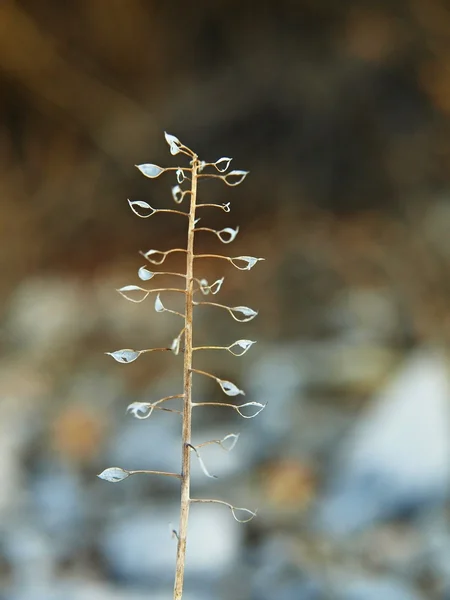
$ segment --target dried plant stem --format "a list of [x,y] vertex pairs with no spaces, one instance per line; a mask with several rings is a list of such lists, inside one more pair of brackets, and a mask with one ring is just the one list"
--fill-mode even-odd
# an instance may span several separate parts
[[192,413],[192,374],[193,336],[192,332],[193,320],[194,275],[193,271],[194,257],[194,238],[198,169],[198,157],[194,155],[191,165],[191,186],[187,249],[186,273],[185,322],[184,379],[184,400],[182,434],[182,457],[180,518],[178,536],[174,590],[174,600],[181,600],[182,597],[186,554],[187,532],[190,502],[190,448]]
[[137,474],[153,474],[176,478],[181,479],[181,475],[177,473],[167,472],[152,470],[134,470],[129,472],[130,475]]
[[[129,471],[120,467],[110,467],[102,471],[97,477],[112,483],[120,482],[134,474],[162,475],[180,480],[180,507],[179,528],[173,532],[177,540],[176,567],[173,600],[182,600],[186,554],[189,511],[191,503],[216,503],[228,507],[237,522],[246,522],[255,517],[256,512],[235,506],[222,500],[206,499],[190,499],[190,456],[193,451],[205,476],[215,478],[206,468],[198,449],[209,444],[217,444],[227,451],[234,447],[239,434],[227,434],[223,439],[204,442],[196,446],[191,444],[192,418],[193,409],[200,406],[223,406],[233,409],[244,419],[255,418],[266,405],[255,401],[238,404],[218,402],[192,402],[192,382],[194,373],[212,378],[227,396],[246,395],[234,383],[193,367],[194,352],[200,350],[225,350],[236,356],[242,356],[256,341],[241,338],[227,346],[212,345],[193,347],[193,311],[196,306],[213,306],[225,309],[235,321],[242,323],[252,320],[259,313],[246,306],[229,307],[215,302],[194,301],[194,292],[216,295],[220,291],[224,276],[210,284],[206,279],[194,278],[194,263],[196,259],[219,259],[227,261],[240,271],[248,271],[258,262],[265,259],[249,256],[226,256],[219,254],[194,254],[194,240],[196,231],[212,232],[224,244],[232,243],[240,228],[227,227],[217,230],[207,227],[196,227],[196,213],[198,208],[214,207],[230,213],[230,204],[197,203],[197,188],[200,177],[209,177],[221,180],[228,186],[234,187],[243,181],[248,172],[239,170],[227,171],[232,158],[222,157],[212,164],[199,160],[197,155],[174,136],[165,132],[165,138],[172,155],[183,154],[191,158],[189,167],[163,167],[150,163],[136,165],[144,176],[153,179],[166,172],[174,172],[178,185],[172,186],[172,196],[175,203],[180,204],[186,196],[191,199],[188,212],[169,209],[155,209],[146,202],[127,200],[131,209],[139,218],[147,218],[158,213],[174,213],[188,217],[187,247],[164,250],[150,249],[140,254],[149,262],[160,267],[171,253],[186,253],[186,272],[158,271],[141,266],[137,272],[141,281],[147,281],[158,275],[177,276],[185,279],[184,289],[171,287],[149,289],[134,285],[127,285],[117,290],[126,300],[136,303],[142,302],[152,293],[156,293],[154,308],[157,313],[167,312],[181,317],[184,322],[184,327],[169,347],[136,350],[127,348],[105,353],[120,363],[131,363],[147,352],[168,351],[183,355],[183,393],[159,399],[155,402],[133,402],[126,409],[138,419],[148,419],[156,409],[179,414],[182,418],[182,445],[181,468],[179,473],[148,470]],[[160,296],[168,292],[184,293],[185,299],[184,314],[165,306]],[[160,406],[167,401],[176,398],[183,398],[182,410]],[[214,168],[219,174],[202,172],[207,167]],[[190,189],[182,189],[183,182],[190,182]],[[183,334],[185,347],[180,347]]]

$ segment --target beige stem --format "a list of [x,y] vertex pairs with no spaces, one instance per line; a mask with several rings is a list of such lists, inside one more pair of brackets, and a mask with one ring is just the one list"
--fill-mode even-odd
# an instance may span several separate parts
[[194,236],[197,189],[198,167],[198,157],[194,155],[191,172],[191,186],[187,249],[186,274],[185,319],[184,383],[184,400],[182,434],[182,454],[181,487],[180,520],[179,524],[174,591],[173,600],[182,600],[186,550],[188,521],[190,502],[190,450],[192,411],[192,373],[193,339],[192,331],[193,319],[193,305],[194,283],[193,271],[194,255]]

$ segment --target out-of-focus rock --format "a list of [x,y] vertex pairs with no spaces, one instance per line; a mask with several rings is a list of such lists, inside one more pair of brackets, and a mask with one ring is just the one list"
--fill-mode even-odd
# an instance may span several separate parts
[[450,389],[447,360],[442,352],[425,349],[411,355],[389,384],[374,400],[367,412],[363,415],[337,458],[331,466],[332,473],[329,489],[319,509],[319,519],[321,527],[326,533],[349,533],[379,520],[432,506],[443,501],[448,496],[450,480]]
[[387,289],[356,287],[350,288],[337,295],[327,316],[330,322],[343,338],[348,341],[370,344],[376,342],[388,342],[398,337],[400,333],[399,328],[402,323],[398,313],[399,309],[395,302],[395,296],[392,289]]
[[[170,531],[178,526],[179,506],[175,504],[163,508],[149,501],[148,509],[144,511],[141,506],[133,512],[129,506],[127,513],[111,519],[101,539],[100,544],[110,568],[116,577],[126,582],[136,584],[148,582],[155,584],[169,583],[173,579],[176,551],[176,541]],[[193,580],[198,577],[200,581],[211,581],[222,575],[233,564],[241,542],[242,528],[233,520],[227,507],[216,505],[192,505],[191,510],[189,528],[189,550],[186,563],[186,577]]]
[[323,596],[322,585],[309,574],[301,570],[296,562],[296,552],[287,535],[273,534],[263,544],[258,553],[259,569],[251,575],[252,593],[251,598],[257,600],[271,600],[275,598],[279,600],[320,600]]
[[359,340],[349,341],[338,339],[324,342],[314,342],[307,344],[303,344],[299,353],[302,359],[303,367],[306,374],[306,381],[309,387],[315,389],[348,393],[366,394],[377,390],[398,360],[398,354],[390,348]]
[[30,493],[30,508],[35,514],[41,526],[52,536],[54,545],[60,542],[64,543],[68,540],[76,538],[79,528],[83,524],[88,506],[85,501],[79,479],[76,473],[68,469],[53,465],[49,465],[49,469],[44,471],[38,470],[32,478]]
[[[149,348],[154,347],[169,347],[181,328],[171,314],[156,313],[154,306],[155,295],[153,294],[142,303],[134,303],[129,301],[116,291],[117,289],[131,283],[140,285],[137,273],[139,262],[138,257],[133,265],[128,264],[126,270],[112,274],[106,274],[97,278],[94,287],[94,300],[97,307],[98,317],[97,326],[104,330],[118,343],[127,345],[123,347]],[[173,299],[173,293],[168,303],[175,309],[182,309],[177,298]],[[160,287],[164,287],[168,283],[161,276]]]
[[122,424],[111,438],[105,456],[110,464],[131,470],[140,469],[147,469],[171,471],[179,471],[181,452],[181,445],[179,432],[175,428],[179,423],[173,421],[176,415],[161,413],[156,410],[148,420],[138,420],[130,415],[124,415]]
[[[162,590],[151,587],[135,589],[135,585],[126,588],[114,586],[103,582],[94,582],[83,579],[70,578],[65,580],[54,582],[50,585],[21,586],[12,590],[6,600],[125,600],[146,600],[150,597],[154,600],[172,600],[173,596],[170,586]],[[183,595],[183,600],[213,600],[211,596],[206,596],[198,592],[187,591]]]
[[339,599],[346,600],[423,600],[423,597],[416,592],[407,584],[393,579],[381,578],[368,578],[355,581],[347,585],[339,586],[343,591],[337,593]]
[[35,529],[31,523],[22,523],[11,521],[10,526],[3,539],[4,553],[13,569],[13,582],[18,588],[33,585],[36,590],[42,585],[46,585],[54,576],[55,558],[57,553],[50,537],[41,530]]
[[259,431],[257,436],[252,436],[255,443],[259,442],[257,450],[260,459],[265,452],[272,454],[272,444],[283,439],[290,431],[292,412],[295,406],[301,401],[305,380],[304,362],[298,345],[278,345],[264,350],[257,359],[244,373],[244,385],[249,401],[255,401],[267,405],[263,411],[251,422]]
[[25,497],[23,485],[24,481],[24,471],[22,461],[24,451],[35,433],[37,428],[44,418],[42,412],[45,405],[44,399],[50,390],[50,384],[47,378],[34,367],[27,364],[22,364],[17,361],[4,361],[0,369],[0,470],[2,481],[0,488],[0,514],[3,518],[9,510],[18,510],[22,505]]
[[35,355],[42,355],[46,353],[54,355],[62,348],[70,347],[84,335],[92,326],[93,315],[90,309],[91,305],[86,298],[81,285],[75,280],[47,277],[37,277],[26,280],[17,287],[10,299],[7,331],[7,335],[12,343],[20,348],[21,352],[27,351]]

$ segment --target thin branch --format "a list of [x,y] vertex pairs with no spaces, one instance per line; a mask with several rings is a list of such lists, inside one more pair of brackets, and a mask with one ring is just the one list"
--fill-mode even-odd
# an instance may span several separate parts
[[212,228],[206,227],[199,227],[194,230],[197,231],[204,231],[212,233],[217,236],[217,237],[222,243],[227,244],[231,243],[236,237],[239,231],[239,226],[235,229],[231,228],[232,227],[227,227],[221,230],[217,230]]
[[174,399],[183,398],[184,396],[184,394],[175,394],[177,395],[173,395],[167,396],[153,403],[154,406],[156,406],[161,403]]
[[209,203],[202,203],[204,204],[199,204],[198,203],[197,208],[206,207],[216,207],[224,211],[225,212],[230,212],[230,203],[221,204]]
[[128,199],[128,202],[131,209],[138,217],[145,219],[149,218],[153,216],[157,213],[172,213],[184,216],[189,217],[188,213],[174,209],[155,208],[148,204],[147,202],[138,200],[132,200]]
[[[238,405],[230,404],[232,403],[214,402],[207,402],[193,403],[192,405],[193,407],[208,406],[212,406],[227,407],[231,408],[237,412],[240,416],[246,419],[250,419],[255,417],[264,409],[267,404],[264,404],[257,402],[252,401]],[[258,409],[254,414],[250,415],[245,415],[241,409],[248,406],[256,406]]]
[[248,256],[243,256],[231,257],[222,255],[212,254],[198,254],[193,258],[213,258],[226,260],[239,270],[244,271],[250,270],[257,262],[265,260],[264,258]]
[[[133,285],[129,285],[123,287],[116,290],[118,292],[126,299],[131,302],[136,303],[140,303],[144,301],[151,293],[172,292],[185,294],[186,293],[184,289],[174,288],[168,288],[146,289],[139,286]],[[129,293],[133,293],[138,292],[143,293],[143,297],[138,299],[130,297]]]
[[191,158],[195,157],[195,153],[189,148],[183,144],[180,144],[178,147],[181,153],[182,153]]
[[210,373],[201,370],[191,369],[191,372],[197,373],[211,378],[215,380],[219,385],[224,393],[229,396],[245,395],[244,391],[239,389],[235,384],[227,380],[223,380],[216,376]]
[[[243,356],[251,347],[256,342],[251,340],[241,339],[234,342],[228,346],[206,346],[194,347],[193,350],[225,350],[237,357]],[[234,347],[242,349],[238,352],[233,350]]]
[[181,317],[181,318],[185,319],[185,315],[182,313],[178,311],[164,307],[164,311],[160,311],[163,312],[168,312],[172,314],[174,314]]
[[177,315],[185,319],[185,315],[175,310],[167,308],[164,306],[161,300],[159,293],[158,293],[155,300],[155,309],[157,313],[168,312]]
[[181,474],[176,473],[159,471],[151,470],[135,470],[133,471],[129,471],[127,472],[131,475],[138,474],[150,474],[159,475],[181,479]]
[[224,346],[201,346],[199,347],[193,347],[193,351],[204,350],[229,350],[229,348]]
[[[213,499],[191,499],[190,502],[193,503],[214,503],[224,505],[228,507],[231,511],[234,518],[237,522],[244,523],[251,521],[256,515],[256,511],[252,511],[249,509],[240,507],[236,507],[229,503],[221,500]],[[236,514],[236,511],[241,511],[251,515],[248,519],[239,519]]]
[[[228,452],[232,450],[235,446],[239,438],[239,434],[230,433],[225,436],[221,439],[210,440],[196,445],[195,448],[201,448],[210,445],[215,444],[220,446],[224,450]],[[224,445],[224,442],[229,439],[233,439],[232,443],[228,447]]]
[[188,172],[188,174],[191,170],[190,168],[184,167],[185,168],[180,167],[176,166],[178,167],[166,167],[165,166],[164,171],[178,171],[180,170],[184,172]]
[[174,409],[165,408],[165,407],[154,406],[153,408],[157,410],[160,410],[166,412],[173,413],[177,414],[182,415],[182,411]]
[[215,296],[220,290],[225,279],[226,278],[222,277],[211,284],[210,285],[206,279],[202,279],[194,278],[199,287],[193,292],[195,293],[200,292],[204,295],[208,295],[210,293]]
[[171,529],[171,533],[173,537],[175,537],[179,542],[179,535],[176,529],[172,528]]
[[197,302],[198,301],[194,302],[195,307],[196,306],[204,305],[213,306],[226,309],[226,310],[230,310],[230,307],[227,306],[222,304],[213,302],[205,301],[201,301]]
[[[183,289],[175,288],[159,288],[155,289],[143,290],[144,291],[150,294],[150,293],[171,292],[181,293],[185,294],[187,292]],[[116,290],[120,293],[122,291],[119,289]]]
[[226,260],[230,262],[230,257],[225,256],[221,255],[213,254],[197,254],[193,257],[196,259],[201,258],[215,258],[222,259]]
[[199,462],[200,467],[204,474],[209,478],[217,479],[217,476],[209,473],[203,460],[199,452],[196,447],[191,444],[187,444],[188,447],[193,450],[196,455]]
[[200,178],[214,178],[223,179],[223,176],[212,173],[201,173],[197,176]]
[[189,213],[187,213],[173,209],[154,209],[155,213],[157,212],[161,212],[177,214],[182,215],[186,217],[189,217]]
[[195,369],[191,369],[191,372],[199,374],[204,375],[213,379],[217,381],[218,379],[218,377],[212,374],[201,370]]
[[[152,270],[152,276],[160,275],[173,276],[177,276],[179,277],[186,278],[186,275],[183,273],[169,272],[155,271],[153,272]],[[143,251],[139,251],[139,253],[140,255],[145,257],[145,253]]]
[[[164,407],[160,407],[159,405],[165,402],[170,400],[179,398],[183,398],[184,394],[178,394],[176,395],[167,396],[157,401],[152,403],[148,402],[134,402],[130,404],[127,408],[127,412],[131,412],[137,419],[143,420],[149,418],[152,414],[154,409],[181,414],[181,411],[173,409],[168,409]],[[144,411],[149,411],[145,413]]]
[[167,347],[162,347],[160,348],[155,348],[145,349],[138,351],[141,355],[142,354],[155,351],[169,351],[172,349]]
[[[171,249],[167,251],[160,251],[152,249],[146,252],[139,252],[147,260],[153,264],[158,265],[162,264],[165,260],[168,255],[172,253],[179,252],[187,253],[186,249],[175,248],[177,249]],[[150,256],[154,256],[156,255],[160,255],[162,260],[154,259],[150,258]]]
[[251,320],[257,316],[258,312],[248,307],[243,306],[231,307],[217,303],[206,301],[202,301],[198,302],[194,302],[194,306],[213,306],[217,307],[222,308],[228,311],[232,318],[238,322],[247,322]]

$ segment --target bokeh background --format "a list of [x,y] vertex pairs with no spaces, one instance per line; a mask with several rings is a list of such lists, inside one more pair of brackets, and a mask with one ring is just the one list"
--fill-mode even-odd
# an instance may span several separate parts
[[[209,446],[201,456],[218,481],[206,478],[194,463],[193,492],[196,497],[215,497],[260,511],[253,522],[240,526],[223,506],[192,506],[185,600],[413,600],[450,598],[450,393],[448,351],[450,328],[450,207],[449,203],[450,5],[446,0],[306,0],[273,2],[113,0],[2,0],[0,7],[0,172],[2,307],[0,374],[0,600],[165,600],[171,598],[175,545],[170,533],[178,518],[178,484],[171,480],[136,476],[114,486],[95,477],[106,466],[178,470],[180,458],[180,422],[177,415],[160,412],[141,422],[126,414],[126,406],[180,391],[182,358],[165,353],[144,356],[131,365],[119,365],[103,352],[168,345],[179,329],[171,315],[155,313],[152,302],[129,304],[114,289],[139,282],[136,270],[145,262],[137,251],[184,245],[185,221],[172,214],[141,221],[128,209],[127,197],[170,209],[172,177],[147,180],[133,166],[145,162],[175,166],[162,134],[166,129],[208,161],[232,155],[234,168],[252,171],[237,189],[207,181],[200,190],[202,201],[231,202],[232,213],[204,209],[204,226],[240,226],[240,234],[231,247],[222,247],[213,235],[198,234],[199,250],[267,257],[248,274],[223,263],[203,261],[197,275],[226,280],[217,301],[259,309],[258,319],[241,326],[214,308],[196,311],[196,343],[227,344],[242,337],[259,341],[243,359],[217,353],[199,356],[197,364],[244,388],[247,401],[270,402],[262,414],[247,422],[225,407],[195,411],[195,443],[240,431],[240,440],[231,454]],[[197,401],[219,401],[225,398],[210,379],[194,378]],[[164,266],[182,269],[175,257]]]

